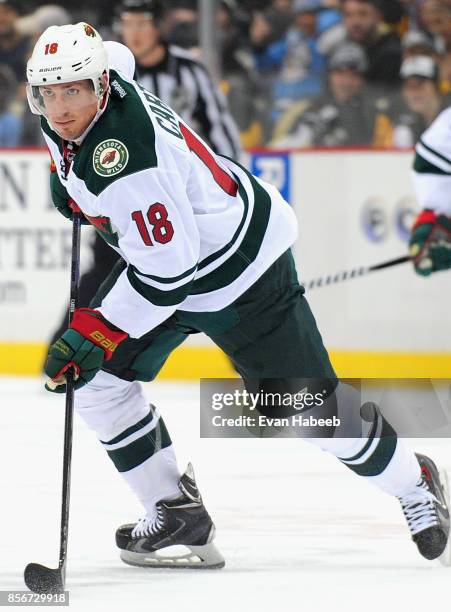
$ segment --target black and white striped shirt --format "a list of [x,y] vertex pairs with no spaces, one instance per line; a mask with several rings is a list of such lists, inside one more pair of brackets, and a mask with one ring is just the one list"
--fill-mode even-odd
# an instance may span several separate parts
[[198,133],[207,141],[216,153],[239,159],[241,152],[239,133],[235,123],[229,112],[226,101],[222,93],[213,82],[211,77],[205,67],[184,50],[174,46],[169,46],[162,61],[151,67],[136,65],[137,82],[150,92],[155,94],[172,108]]

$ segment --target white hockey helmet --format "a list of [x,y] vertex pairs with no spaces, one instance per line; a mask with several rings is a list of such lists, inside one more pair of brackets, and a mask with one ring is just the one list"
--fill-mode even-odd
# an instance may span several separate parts
[[101,37],[95,29],[87,23],[80,23],[60,26],[52,26],[46,29],[36,43],[31,56],[27,64],[27,96],[31,110],[34,114],[45,115],[45,107],[40,91],[40,87],[88,79],[92,81],[95,94],[101,103],[105,90],[102,77],[105,72],[108,76],[108,56]]

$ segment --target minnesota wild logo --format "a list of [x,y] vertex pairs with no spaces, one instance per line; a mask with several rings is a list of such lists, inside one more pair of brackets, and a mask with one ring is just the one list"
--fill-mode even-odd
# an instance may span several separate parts
[[121,172],[128,163],[129,155],[128,151],[124,144],[118,140],[114,139],[109,139],[101,142],[95,149],[93,155],[93,167],[96,173],[101,176],[107,177],[115,175]]
[[84,24],[84,28],[86,35],[94,38],[95,36],[96,38],[96,32],[93,27],[88,24]]

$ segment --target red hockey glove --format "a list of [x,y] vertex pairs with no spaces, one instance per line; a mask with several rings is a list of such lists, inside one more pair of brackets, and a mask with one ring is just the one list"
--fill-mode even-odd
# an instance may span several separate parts
[[127,333],[120,330],[103,318],[100,312],[87,308],[81,308],[76,310],[70,327],[50,348],[45,367],[45,372],[51,379],[46,384],[46,390],[61,393],[66,391],[66,382],[65,373],[70,368],[74,369],[75,390],[82,387],[93,378],[101,368],[104,361],[108,361],[113,355],[119,344],[128,337]]
[[411,256],[417,273],[423,276],[428,276],[434,272],[451,268],[451,218],[442,214],[437,215],[433,210],[425,209],[418,216],[413,227],[409,247],[409,251]]

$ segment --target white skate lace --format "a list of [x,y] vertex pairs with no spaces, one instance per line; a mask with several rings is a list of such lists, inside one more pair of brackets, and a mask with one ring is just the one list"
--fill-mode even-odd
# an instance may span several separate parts
[[398,498],[400,502],[412,535],[414,535],[425,529],[439,524],[435,506],[438,501],[434,495],[429,490],[425,481],[422,481],[413,492],[404,496]]
[[132,538],[146,537],[150,535],[155,535],[163,527],[164,523],[164,517],[163,512],[161,506],[156,506],[156,512],[151,513],[140,519],[132,531]]

